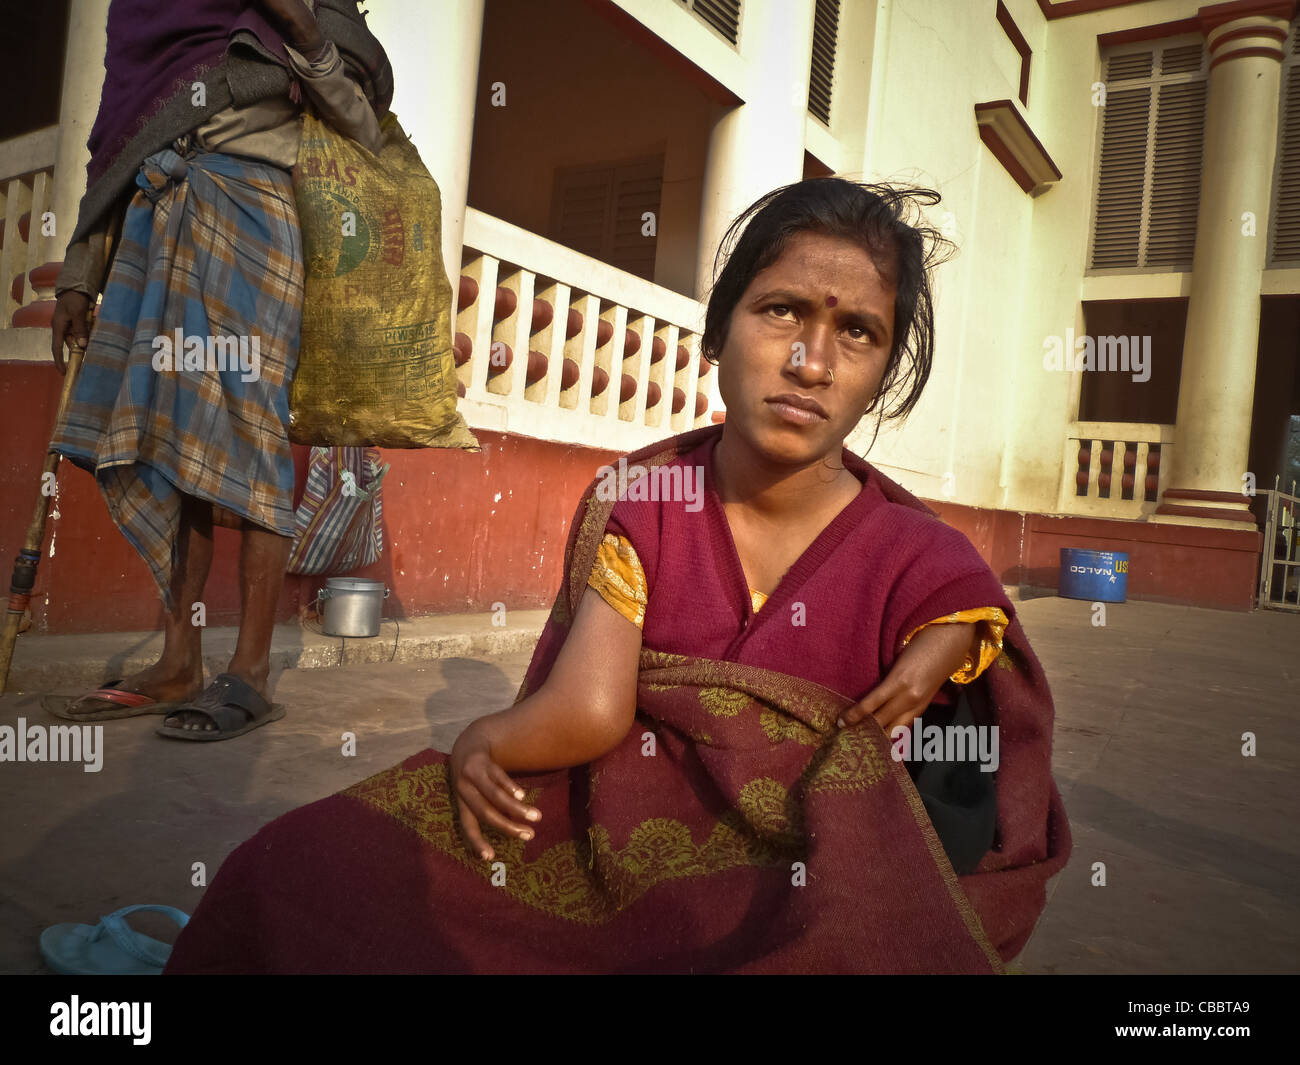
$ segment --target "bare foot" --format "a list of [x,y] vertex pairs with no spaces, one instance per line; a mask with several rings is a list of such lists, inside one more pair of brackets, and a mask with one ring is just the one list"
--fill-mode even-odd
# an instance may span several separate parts
[[[178,702],[192,698],[203,689],[203,676],[201,663],[188,664],[177,666],[161,661],[112,685],[113,689],[126,692],[143,694],[163,703]],[[84,696],[69,704],[68,711],[79,716],[89,715],[108,710],[120,709],[118,704],[101,699]]]

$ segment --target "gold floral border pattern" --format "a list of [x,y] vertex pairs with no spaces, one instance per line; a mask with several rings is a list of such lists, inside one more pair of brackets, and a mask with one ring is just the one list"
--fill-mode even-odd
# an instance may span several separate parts
[[[709,875],[740,866],[786,866],[794,860],[806,860],[801,828],[785,790],[775,781],[759,780],[745,786],[739,811],[730,811],[717,821],[703,844],[695,844],[689,825],[671,818],[649,818],[632,829],[625,847],[614,849],[608,831],[598,824],[589,829],[586,841],[567,840],[548,848],[532,860],[524,860],[525,842],[491,831],[496,861],[504,862],[509,872],[502,890],[519,902],[559,918],[588,926],[606,923],[653,886],[674,879]],[[377,809],[408,827],[435,849],[491,881],[493,864],[472,858],[461,839],[444,763],[408,770],[398,766],[346,790],[343,794]],[[536,801],[536,788],[524,800]]]
[[776,671],[739,663],[678,655],[643,648],[639,663],[644,685],[654,690],[660,685],[698,687],[702,706],[715,716],[733,717],[743,705],[743,696],[748,696],[764,704],[774,712],[790,717],[804,726],[824,736],[834,730],[838,715],[851,704],[848,699],[820,685]]
[[[658,683],[678,677],[717,686],[730,685],[749,691],[762,701],[771,700],[778,713],[806,723],[823,736],[834,731],[833,741],[816,750],[802,778],[803,794],[870,787],[893,774],[956,908],[995,972],[1004,972],[1004,966],[960,884],[921,799],[905,767],[891,757],[889,737],[866,721],[854,729],[836,730],[834,722],[849,701],[837,693],[795,677],[737,663],[692,659],[686,656],[643,650],[640,663],[642,671],[651,671]],[[1019,670],[1016,652],[1007,643],[995,663],[1000,669]]]

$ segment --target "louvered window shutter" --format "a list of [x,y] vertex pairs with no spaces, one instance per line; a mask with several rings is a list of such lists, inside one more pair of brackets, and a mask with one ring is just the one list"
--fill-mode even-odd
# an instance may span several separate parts
[[[657,246],[658,217],[662,193],[663,155],[653,158],[593,166],[564,168],[556,172],[552,211],[552,240],[648,280],[653,280]],[[647,234],[647,211],[655,215],[652,233]]]
[[741,4],[741,0],[679,0],[700,19],[714,29],[730,43],[735,45],[737,41]]
[[606,247],[609,207],[614,171],[612,166],[566,169],[557,172],[552,236],[556,241],[582,253],[598,258],[602,257]]
[[1128,90],[1113,89],[1108,91],[1105,108],[1091,266],[1095,269],[1135,266],[1138,261],[1147,158],[1147,135],[1150,114],[1151,88],[1144,87]]
[[654,216],[652,234],[657,234],[662,187],[663,157],[653,160],[621,166],[615,170],[613,205],[613,231],[608,261],[613,265],[653,282],[657,242],[656,235],[647,235],[647,212]]
[[1104,60],[1107,93],[1103,117],[1090,262],[1091,269],[1130,269],[1145,268],[1190,269],[1193,257],[1200,186],[1207,84],[1204,45],[1200,43],[1164,45],[1110,54]]
[[1274,201],[1271,213],[1271,236],[1268,266],[1300,266],[1300,21],[1291,24],[1283,62],[1280,110],[1280,124],[1274,180]]
[[840,3],[836,0],[816,0],[814,29],[808,100],[808,111],[829,125],[830,118]]

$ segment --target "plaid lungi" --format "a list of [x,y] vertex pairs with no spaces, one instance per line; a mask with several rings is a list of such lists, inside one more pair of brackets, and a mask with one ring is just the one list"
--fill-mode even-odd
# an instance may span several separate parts
[[290,173],[270,164],[219,153],[181,154],[169,147],[144,161],[66,418],[57,426],[52,447],[95,475],[113,519],[150,568],[167,605],[183,493],[211,502],[287,537],[294,533],[292,458],[287,434],[289,385],[296,366],[304,285],[302,248]]

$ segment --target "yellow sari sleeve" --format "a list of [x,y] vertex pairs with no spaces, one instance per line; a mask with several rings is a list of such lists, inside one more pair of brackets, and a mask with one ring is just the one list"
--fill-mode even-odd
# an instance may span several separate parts
[[607,603],[639,628],[643,627],[647,602],[646,577],[633,546],[627,538],[613,533],[606,533],[599,548],[587,585],[597,591]]
[[1010,620],[1000,608],[985,607],[959,611],[933,620],[919,627],[905,637],[903,642],[905,646],[916,634],[929,625],[948,623],[973,622],[977,624],[977,644],[967,656],[962,668],[952,674],[950,678],[955,683],[964,684],[972,682],[997,658],[1001,651],[1003,634]]

